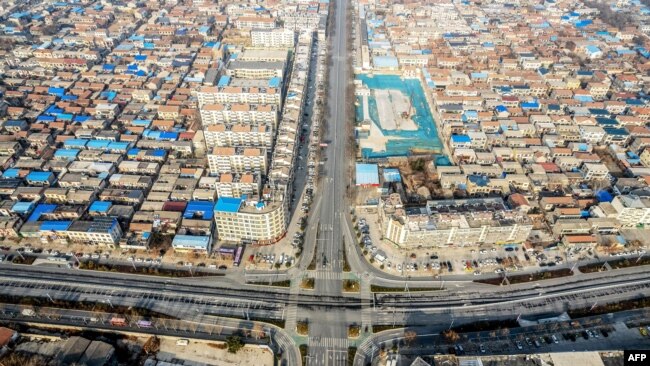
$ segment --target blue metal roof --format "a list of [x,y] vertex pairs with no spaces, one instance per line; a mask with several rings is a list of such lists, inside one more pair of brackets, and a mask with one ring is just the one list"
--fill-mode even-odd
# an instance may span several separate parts
[[277,77],[274,77],[270,79],[268,83],[269,87],[273,87],[276,88],[280,86],[281,82],[281,78]]
[[54,212],[54,210],[59,206],[55,204],[38,204],[28,219],[27,222],[33,222],[38,221],[38,220],[42,214]]
[[108,212],[108,211],[112,205],[113,204],[109,201],[102,201],[96,200],[91,204],[89,208],[89,212],[95,212],[104,213]]
[[41,232],[42,231],[65,231],[69,228],[72,223],[72,221],[67,220],[65,221],[43,221],[40,227]]
[[187,205],[183,215],[184,218],[196,218],[197,214],[202,220],[210,220],[214,217],[215,203],[208,201],[190,201]]
[[49,181],[49,180],[53,175],[54,174],[50,172],[36,171],[31,171],[25,178],[29,181],[44,182]]
[[67,147],[86,147],[89,141],[88,139],[67,139],[66,141],[65,139],[64,146]]
[[24,214],[31,211],[35,203],[30,201],[31,202],[16,202],[12,207],[12,211],[20,214]]
[[209,246],[210,242],[210,236],[202,236],[180,235],[176,235],[172,242],[172,247],[191,247],[202,248],[207,250]]
[[379,185],[379,179],[378,168],[377,164],[372,164],[356,163],[356,185]]
[[227,197],[220,197],[217,202],[215,206],[214,211],[223,212],[234,213],[238,212],[243,201],[241,198]]
[[469,136],[465,135],[452,135],[451,138],[453,142],[458,143],[469,143],[471,142],[471,138]]
[[15,168],[9,168],[11,169],[7,169],[2,175],[2,178],[8,179],[9,178],[17,178],[20,170]]
[[383,173],[384,181],[389,182],[401,182],[401,175],[399,169],[393,168],[384,168]]
[[54,156],[57,158],[66,158],[70,160],[74,160],[78,154],[80,150],[78,149],[59,149],[55,152]]
[[218,82],[217,86],[221,87],[228,86],[230,82],[230,76],[224,75],[222,76],[221,76]]
[[105,140],[91,140],[87,143],[86,147],[89,149],[103,150],[107,148],[109,146],[110,142],[111,141]]

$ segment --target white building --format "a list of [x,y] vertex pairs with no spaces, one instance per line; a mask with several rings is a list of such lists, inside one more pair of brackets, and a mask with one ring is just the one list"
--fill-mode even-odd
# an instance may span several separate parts
[[629,226],[633,226],[641,224],[645,225],[650,224],[650,197],[631,195],[620,195],[615,197],[611,203],[612,207],[616,210],[617,215],[616,217],[622,225]]
[[253,47],[278,48],[292,48],[295,43],[295,35],[294,31],[284,28],[279,28],[275,29],[254,29],[250,32]]
[[210,155],[208,153],[208,162],[210,174],[214,175],[218,174],[235,173],[250,173],[265,174],[267,169],[267,156],[266,149],[255,148],[227,147],[215,147]]
[[278,111],[276,106],[272,105],[242,104],[211,104],[204,105],[200,112],[203,127],[216,124],[262,124],[276,126],[278,121]]

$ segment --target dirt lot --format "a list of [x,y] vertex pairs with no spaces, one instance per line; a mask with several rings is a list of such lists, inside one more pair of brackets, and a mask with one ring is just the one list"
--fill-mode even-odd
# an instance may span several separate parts
[[184,360],[184,365],[191,366],[216,365],[250,365],[269,366],[273,365],[274,357],[270,350],[256,346],[248,345],[243,348],[236,354],[228,353],[224,346],[222,350],[218,342],[208,342],[192,341],[186,346],[177,346],[174,339],[163,338],[161,341],[160,350],[156,357],[159,361],[174,362],[180,360]]

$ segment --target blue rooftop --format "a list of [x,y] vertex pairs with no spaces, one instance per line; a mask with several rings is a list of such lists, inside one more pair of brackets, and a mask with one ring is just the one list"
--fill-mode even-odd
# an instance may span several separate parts
[[385,168],[383,171],[384,182],[401,182],[401,175],[399,169],[393,168]]
[[219,87],[224,87],[229,85],[230,81],[230,76],[224,75],[220,77],[220,78],[217,85]]
[[12,211],[15,212],[19,214],[25,214],[31,211],[35,203],[30,201],[31,202],[16,202],[12,207]]
[[469,136],[465,135],[452,135],[451,138],[453,142],[458,143],[469,143],[471,142],[471,138]]
[[59,206],[55,204],[38,204],[28,219],[27,222],[31,222],[38,221],[39,219],[42,214],[54,212],[54,210]]
[[64,147],[68,148],[69,147],[86,147],[86,144],[87,146],[89,140],[87,139],[66,139],[64,143]]
[[108,211],[112,205],[113,204],[109,201],[102,201],[96,200],[91,204],[89,208],[89,212],[93,212],[104,213],[108,212]]
[[356,185],[379,185],[378,164],[372,164],[356,163]]
[[50,172],[38,171],[31,171],[26,177],[27,181],[43,182],[47,182],[53,175],[54,174]]
[[2,177],[6,179],[13,178],[17,178],[19,173],[19,169],[13,168],[9,168],[11,169],[7,169],[2,175]]
[[172,242],[172,247],[190,247],[208,249],[210,242],[210,236],[202,236],[180,235],[175,235],[175,236]]
[[281,78],[277,77],[274,77],[270,79],[268,83],[269,87],[273,87],[275,88],[279,87],[281,82]]
[[220,197],[217,202],[214,208],[214,211],[232,213],[238,212],[240,208],[243,201],[241,198],[227,197]]
[[183,215],[184,218],[192,219],[198,216],[204,220],[210,220],[214,217],[215,203],[208,201],[190,201],[187,205]]
[[65,221],[44,221],[41,223],[40,230],[43,231],[65,231],[69,228],[72,223],[72,221],[67,220]]

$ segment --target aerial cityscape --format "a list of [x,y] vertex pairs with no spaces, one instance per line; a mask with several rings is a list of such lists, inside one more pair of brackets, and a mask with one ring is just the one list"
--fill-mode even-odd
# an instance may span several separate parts
[[150,0],[0,0],[0,366],[106,365],[179,366],[219,365],[342,366],[510,365],[589,366],[629,365],[650,352],[650,127],[650,0]]

